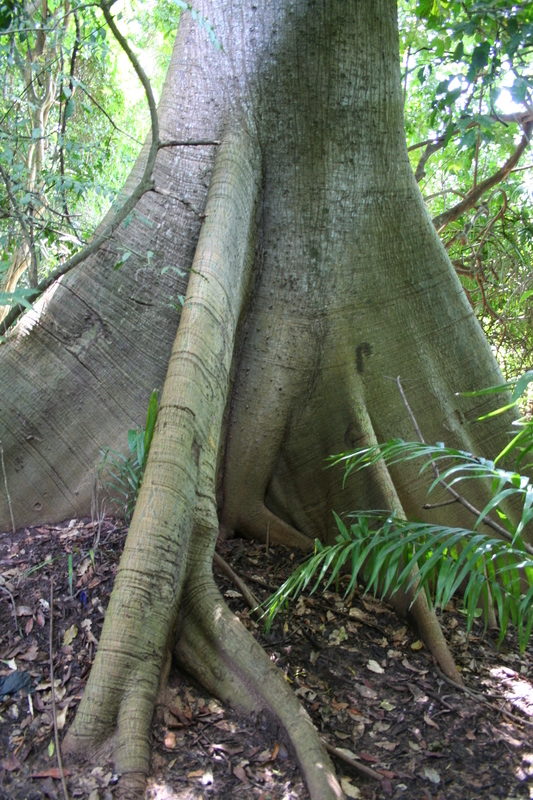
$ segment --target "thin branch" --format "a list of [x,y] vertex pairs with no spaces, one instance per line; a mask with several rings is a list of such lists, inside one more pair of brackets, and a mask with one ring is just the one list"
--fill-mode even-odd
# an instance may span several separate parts
[[216,146],[220,144],[220,140],[168,140],[170,141],[160,142],[159,145],[159,149],[171,147],[178,147],[201,146]]
[[20,226],[30,253],[31,262],[36,264],[36,256],[32,238],[30,232],[25,223],[24,218],[19,208],[15,197],[12,192],[10,179],[4,168],[0,164],[0,173],[4,181],[6,191],[15,215]]
[[229,578],[243,596],[249,606],[252,610],[262,614],[262,610],[259,608],[260,602],[246,585],[244,581],[237,575],[226,561],[215,551],[213,557],[213,561],[216,566],[220,568],[223,573]]
[[480,183],[469,193],[465,199],[450,209],[433,218],[433,224],[439,233],[449,224],[457,219],[464,213],[474,206],[483,195],[487,191],[507,178],[511,171],[516,165],[524,151],[530,142],[531,133],[533,129],[533,122],[528,122],[524,129],[524,134],[520,143],[512,155],[502,167],[491,176]]
[[80,89],[84,92],[89,99],[99,110],[107,119],[112,126],[117,132],[133,141],[138,145],[142,145],[142,142],[137,139],[130,134],[123,130],[117,125],[109,114],[91,94],[87,89],[87,88],[80,83],[78,85]]
[[347,753],[342,750],[331,745],[322,737],[322,742],[327,751],[336,758],[341,760],[358,772],[366,777],[379,781],[383,781],[383,775],[382,775],[371,768],[363,764],[359,761],[347,755]]
[[415,174],[415,178],[418,184],[425,176],[425,167],[428,160],[433,154],[444,147],[445,141],[444,137],[442,137],[435,142],[427,144],[423,154],[418,162]]

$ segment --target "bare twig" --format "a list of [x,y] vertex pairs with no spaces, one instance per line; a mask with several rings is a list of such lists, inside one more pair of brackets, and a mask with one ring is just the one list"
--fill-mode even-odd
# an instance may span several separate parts
[[215,146],[220,144],[220,140],[171,140],[167,141],[158,143],[160,149],[172,147]]
[[477,701],[480,702],[488,708],[502,714],[510,719],[514,722],[531,727],[533,727],[533,722],[525,719],[503,709],[487,701],[482,693],[475,692],[467,687],[456,682],[449,678],[442,672],[438,666],[433,667],[441,679],[442,679],[450,685],[462,691]]
[[16,533],[16,529],[12,507],[10,495],[8,487],[7,478],[5,467],[3,447],[0,440],[0,456],[1,462],[5,488],[8,504],[12,526],[13,533]]
[[349,756],[346,752],[331,745],[324,739],[321,740],[328,752],[336,758],[340,759],[362,775],[378,781],[383,781],[383,775],[368,767],[357,760]]
[[50,582],[50,625],[49,648],[49,664],[51,688],[51,694],[55,747],[58,767],[62,785],[63,793],[65,800],[69,800],[69,797],[64,774],[60,749],[57,721],[55,698],[54,673],[53,666],[53,581],[51,577]]
[[[233,570],[221,556],[215,551],[213,558],[214,563],[223,571],[241,593],[249,606],[253,610],[257,610],[260,605],[260,601],[255,596],[245,583]],[[262,613],[260,610],[258,613]]]

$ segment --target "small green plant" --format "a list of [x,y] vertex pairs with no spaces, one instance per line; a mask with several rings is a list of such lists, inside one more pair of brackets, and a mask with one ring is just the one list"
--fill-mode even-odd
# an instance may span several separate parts
[[145,468],[158,414],[157,393],[154,389],[149,402],[145,427],[140,429],[128,431],[128,444],[130,452],[128,456],[108,448],[102,451],[103,459],[98,470],[98,474],[107,490],[110,500],[127,521],[131,519],[144,475]]
[[[486,483],[492,497],[481,511],[466,505],[477,516],[473,529],[455,528],[405,520],[393,512],[363,512],[350,515],[354,521],[348,526],[335,514],[339,532],[334,545],[324,546],[317,540],[314,555],[300,566],[267,602],[265,614],[267,629],[281,608],[311,585],[311,594],[322,584],[325,589],[338,581],[341,571],[351,573],[345,596],[354,591],[359,575],[368,592],[381,596],[401,590],[414,589],[414,597],[423,590],[436,608],[443,608],[461,588],[468,634],[482,604],[487,622],[490,603],[495,609],[499,618],[501,644],[510,622],[516,627],[521,653],[526,648],[533,626],[533,548],[522,540],[523,529],[533,518],[533,486],[529,476],[498,467],[496,463],[514,451],[517,463],[524,465],[524,459],[533,448],[533,422],[524,418],[518,421],[520,431],[493,461],[440,444],[434,446],[419,442],[405,442],[398,439],[331,458],[331,464],[345,463],[345,481],[351,472],[369,467],[381,459],[390,465],[421,458],[425,459],[420,472],[432,468],[434,477],[429,492],[439,486],[462,500],[456,489],[462,481],[475,479]],[[525,375],[513,385],[484,390],[478,394],[514,389],[511,401],[495,413],[500,413],[516,405],[533,377],[533,371]],[[503,506],[512,498],[520,503],[521,513],[517,523],[513,523]],[[496,529],[501,538],[495,538],[476,530],[482,522]],[[498,523],[489,518],[492,511],[498,515]]]
[[69,591],[71,598],[73,594],[73,561],[72,554],[69,554],[68,559],[68,575]]

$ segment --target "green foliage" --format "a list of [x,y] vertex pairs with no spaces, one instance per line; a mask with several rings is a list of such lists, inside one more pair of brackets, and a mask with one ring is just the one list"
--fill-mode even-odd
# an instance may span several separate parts
[[[523,531],[533,518],[533,487],[530,476],[497,467],[496,462],[513,453],[521,463],[533,448],[533,420],[519,420],[520,431],[494,461],[438,443],[434,446],[419,442],[405,442],[398,439],[331,458],[331,464],[345,464],[344,482],[352,472],[371,467],[381,460],[390,466],[422,458],[421,474],[432,468],[434,475],[429,494],[438,487],[455,489],[466,480],[482,481],[486,486],[491,498],[477,516],[473,529],[455,528],[402,519],[394,512],[359,512],[349,516],[356,520],[349,527],[335,514],[339,534],[334,545],[324,547],[317,539],[314,555],[299,567],[266,603],[267,628],[284,604],[311,585],[311,594],[325,580],[325,589],[338,580],[341,570],[352,573],[345,596],[354,591],[359,575],[368,590],[382,597],[395,591],[414,589],[414,598],[423,590],[436,608],[444,608],[454,595],[461,590],[469,635],[481,602],[487,621],[489,605],[494,605],[499,620],[501,644],[510,622],[516,627],[521,653],[526,648],[533,626],[533,555],[522,539]],[[504,411],[514,406],[533,380],[533,371],[510,384],[467,394],[472,396],[514,389],[510,402],[498,410]],[[494,511],[509,533],[509,542],[476,531],[478,527]],[[511,499],[521,510],[517,524],[508,516],[506,508]]]
[[[335,515],[339,531],[335,545],[322,546],[317,539],[314,555],[297,569],[267,602],[267,628],[282,607],[310,585],[312,594],[324,580],[324,591],[337,581],[343,569],[350,571],[351,577],[344,596],[354,591],[360,576],[368,591],[383,597],[389,592],[413,588],[415,598],[422,589],[437,608],[443,608],[462,586],[463,604],[467,619],[467,633],[470,633],[479,602],[483,604],[486,620],[489,603],[495,603],[500,623],[500,643],[506,634],[509,621],[517,628],[521,653],[525,649],[533,626],[533,559],[518,543],[511,545],[501,540],[460,528],[453,528],[401,520],[393,515],[359,514],[349,528]],[[529,588],[525,596],[521,592],[523,575],[527,578]]]
[[111,501],[128,522],[131,519],[144,475],[145,468],[158,414],[157,393],[154,389],[149,402],[145,427],[137,430],[133,429],[128,431],[128,438],[129,456],[107,448],[102,451],[103,459],[98,471],[108,492]]
[[[516,149],[533,99],[533,6],[529,3],[514,3],[509,0],[471,0],[461,3],[436,0],[405,0],[399,3],[401,48],[404,73],[406,134],[415,172],[429,144],[434,147],[432,155],[422,162],[417,178],[432,218],[466,198],[474,187],[497,172]],[[532,185],[529,150],[504,184],[491,188],[474,206],[446,228],[441,235],[470,302],[487,335],[505,373],[510,378],[532,367],[533,317],[531,313],[533,226],[531,215]]]
[[[4,283],[0,306],[17,305],[22,298],[13,290],[20,279],[21,291],[38,283],[43,277],[82,247],[119,192],[150,126],[144,94],[121,48],[108,34],[99,6],[58,1],[21,7],[0,33],[0,78],[4,87],[0,103],[0,288]],[[158,95],[170,56],[172,38],[168,35],[176,29],[181,11],[171,0],[139,3],[134,0],[118,16],[134,46],[138,48]]]

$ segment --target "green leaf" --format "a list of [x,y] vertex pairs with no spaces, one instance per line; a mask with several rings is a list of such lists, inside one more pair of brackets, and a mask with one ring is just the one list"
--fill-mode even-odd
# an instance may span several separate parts
[[68,119],[72,117],[75,111],[75,102],[73,98],[71,97],[68,101],[65,107],[64,116],[65,119]]

